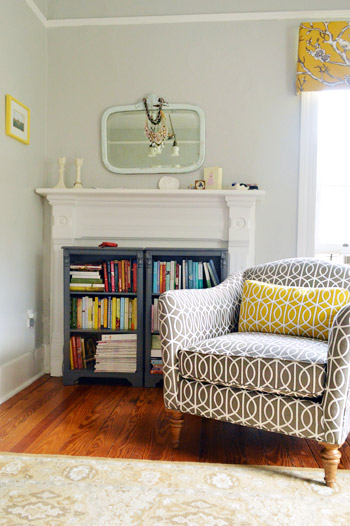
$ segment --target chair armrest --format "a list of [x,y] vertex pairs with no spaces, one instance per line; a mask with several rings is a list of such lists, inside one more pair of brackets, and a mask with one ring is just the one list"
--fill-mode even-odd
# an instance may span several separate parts
[[178,409],[177,397],[179,377],[178,362],[178,349],[185,349],[197,342],[232,332],[237,327],[243,284],[243,273],[234,273],[218,286],[208,289],[197,289],[169,291],[161,295],[159,301],[159,320],[164,373],[164,397],[166,408],[173,409]]
[[326,442],[334,444],[342,444],[350,430],[350,303],[343,307],[336,315],[330,332],[327,365],[327,371],[325,393],[323,400],[324,422],[325,434]]

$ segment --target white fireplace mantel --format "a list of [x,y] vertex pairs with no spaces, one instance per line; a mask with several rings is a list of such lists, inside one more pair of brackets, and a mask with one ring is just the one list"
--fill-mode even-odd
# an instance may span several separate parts
[[101,241],[114,241],[123,247],[167,247],[228,248],[229,258],[229,271],[241,270],[254,264],[255,230],[255,212],[256,202],[262,199],[266,192],[257,190],[247,191],[219,190],[99,189],[37,189],[36,193],[46,198],[51,207],[51,261],[50,284],[50,331],[51,375],[60,377],[62,373],[63,343],[63,267],[62,246],[81,245],[97,246]]

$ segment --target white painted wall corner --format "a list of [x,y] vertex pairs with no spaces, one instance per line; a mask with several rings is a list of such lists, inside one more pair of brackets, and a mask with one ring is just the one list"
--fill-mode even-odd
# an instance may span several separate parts
[[0,404],[4,402],[45,374],[44,365],[45,347],[42,346],[32,352],[27,353],[1,366],[0,367]]

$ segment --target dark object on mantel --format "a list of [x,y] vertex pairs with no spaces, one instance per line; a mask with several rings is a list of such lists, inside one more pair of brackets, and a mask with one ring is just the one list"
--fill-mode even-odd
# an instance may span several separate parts
[[100,248],[117,247],[118,247],[118,244],[117,243],[109,242],[102,242],[99,246]]
[[258,185],[254,184],[249,184],[248,187],[249,190],[258,190]]

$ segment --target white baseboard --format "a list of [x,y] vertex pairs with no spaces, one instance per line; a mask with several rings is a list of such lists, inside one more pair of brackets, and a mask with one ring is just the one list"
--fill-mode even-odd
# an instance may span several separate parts
[[0,404],[4,402],[45,374],[44,367],[44,347],[41,347],[32,352],[27,353],[1,366],[0,367]]

